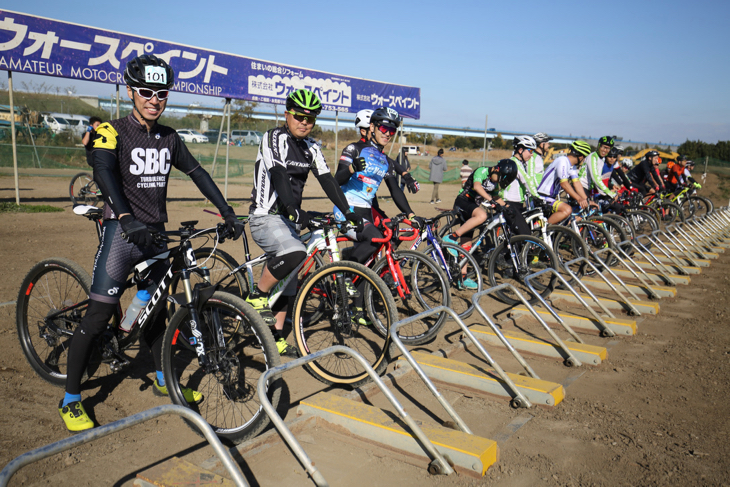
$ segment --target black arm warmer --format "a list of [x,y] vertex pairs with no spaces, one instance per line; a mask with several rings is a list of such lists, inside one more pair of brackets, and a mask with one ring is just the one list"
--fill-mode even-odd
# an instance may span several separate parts
[[696,180],[690,176],[689,177],[688,175],[687,180],[692,183],[696,183]]
[[326,173],[316,176],[322,188],[330,200],[345,214],[350,213],[349,205],[343,192],[339,185],[331,173]]
[[203,195],[216,206],[223,217],[229,212],[234,211],[227,203],[219,189],[205,169],[199,166],[189,174],[190,177]]
[[290,180],[285,168],[280,165],[276,165],[269,170],[271,176],[271,180],[280,201],[284,208],[287,208],[291,206],[299,207],[295,199],[291,186]]
[[389,190],[394,202],[401,212],[405,212],[407,216],[413,213],[410,207],[405,195],[398,185],[397,181],[395,177],[386,177],[385,180],[387,186]]
[[335,175],[335,179],[337,183],[341,186],[347,183],[350,178],[352,174],[349,169],[349,164],[338,164],[338,166]]
[[404,172],[408,171],[404,164],[401,164],[401,159],[399,155],[395,160],[390,159],[393,161],[393,165],[398,176],[401,176]]
[[132,214],[130,205],[126,198],[123,194],[121,188],[121,184],[118,180],[115,173],[116,163],[117,163],[115,154],[106,150],[95,150],[93,153],[93,176],[102,193],[105,202],[110,206],[117,218],[122,214]]
[[631,189],[631,183],[628,178],[624,172],[621,168],[616,168],[618,169],[614,169],[614,172],[623,185],[626,189]]

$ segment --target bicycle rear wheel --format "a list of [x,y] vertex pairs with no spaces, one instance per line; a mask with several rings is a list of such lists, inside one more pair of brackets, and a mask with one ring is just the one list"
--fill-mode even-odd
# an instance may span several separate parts
[[[306,356],[336,345],[344,345],[360,353],[378,374],[384,373],[390,359],[393,345],[388,337],[384,338],[375,328],[389,329],[398,318],[394,300],[385,284],[372,270],[353,262],[335,262],[314,270],[302,285],[296,297],[292,318],[296,343],[301,355]],[[326,384],[345,384],[356,387],[368,381],[370,376],[354,358],[344,354],[329,355],[305,365],[305,369],[316,378]],[[371,325],[363,325],[354,319],[353,302],[356,298],[350,295],[345,284],[345,279],[350,279],[364,294],[364,308]],[[316,321],[309,318],[316,313],[322,317]]]
[[[16,325],[22,351],[33,369],[44,380],[58,387],[65,387],[68,355],[73,334],[87,311],[91,278],[83,268],[74,262],[63,258],[53,258],[40,261],[28,272],[21,285],[16,304]],[[86,381],[90,373],[96,370],[101,362],[101,355],[96,352],[92,354],[87,371],[82,378],[82,382]],[[114,318],[118,324],[119,313]]]
[[101,193],[91,174],[86,172],[82,172],[77,174],[73,177],[69,186],[69,193],[71,200],[74,205],[79,204],[84,204],[93,206],[97,206],[101,200]]
[[467,250],[460,246],[456,245],[441,243],[441,254],[432,246],[427,247],[424,253],[432,258],[446,275],[450,284],[451,308],[458,314],[461,319],[467,319],[475,309],[470,298],[476,293],[481,292],[483,288],[482,275],[478,262]]
[[[258,380],[265,371],[280,364],[280,359],[273,337],[258,313],[241,298],[222,292],[215,292],[211,298],[203,304],[199,312],[198,336],[192,331],[190,314],[188,308],[180,308],[172,318],[163,338],[162,352],[163,372],[172,403],[187,407],[201,415],[210,425],[220,438],[230,444],[236,444],[256,436],[269,424],[269,418],[263,409],[257,391]],[[267,385],[267,397],[275,409],[278,405],[282,387],[282,379],[276,376]],[[190,388],[203,393],[203,401],[198,404],[187,403],[183,394],[183,388]],[[202,342],[208,365],[201,367],[195,347]],[[192,423],[187,423],[196,433],[201,434]]]
[[[411,316],[441,306],[449,307],[451,303],[450,286],[444,274],[436,263],[425,255],[417,251],[397,250],[392,255],[393,259],[403,274],[407,289],[400,289],[408,294],[402,298],[398,289],[397,279],[392,276],[386,257],[378,261],[373,266],[373,270],[385,283],[390,289],[397,308],[398,318]],[[443,312],[436,315],[427,316],[421,320],[402,326],[398,331],[398,335],[402,342],[409,345],[417,345],[425,343],[434,338],[448,317],[447,313]],[[388,336],[389,328],[380,327],[376,322],[376,327],[383,336]]]
[[[519,235],[510,238],[511,253],[508,248],[506,241],[501,242],[490,255],[488,266],[488,278],[491,286],[497,286],[501,284],[511,284],[531,304],[537,303],[538,299],[528,287],[525,278],[547,268],[552,268],[559,272],[560,265],[557,257],[552,249],[542,240],[532,236]],[[551,294],[554,289],[557,278],[553,273],[546,273],[531,279],[529,283],[541,297],[545,298]],[[509,305],[522,303],[511,289],[503,289],[495,292],[497,298]]]

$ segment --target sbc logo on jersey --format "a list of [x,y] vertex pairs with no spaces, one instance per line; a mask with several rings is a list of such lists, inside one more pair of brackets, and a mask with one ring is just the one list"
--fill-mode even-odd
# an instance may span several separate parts
[[136,148],[131,151],[131,157],[134,164],[129,168],[132,175],[153,174],[168,174],[170,170],[170,166],[171,154],[169,148],[164,148],[161,150],[154,148]]

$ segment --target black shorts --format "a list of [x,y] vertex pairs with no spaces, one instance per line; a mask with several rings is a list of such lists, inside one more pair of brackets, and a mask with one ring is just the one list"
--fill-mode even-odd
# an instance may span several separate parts
[[[155,256],[166,249],[162,247],[153,247],[141,248],[124,240],[121,236],[122,229],[118,220],[105,220],[102,226],[102,236],[95,259],[90,296],[93,300],[105,303],[118,303],[129,275],[134,265],[146,259]],[[157,265],[153,270],[153,275],[148,276],[157,283],[167,271],[167,265]],[[164,230],[164,224],[150,225],[160,231]]]
[[473,211],[479,207],[480,205],[473,200],[468,199],[462,195],[458,195],[454,203],[454,209],[463,224],[473,216]]

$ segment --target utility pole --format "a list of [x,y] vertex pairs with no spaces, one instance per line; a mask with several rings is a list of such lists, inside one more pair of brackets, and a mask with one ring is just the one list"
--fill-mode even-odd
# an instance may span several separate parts
[[485,129],[484,138],[483,153],[482,166],[484,166],[486,160],[487,144],[488,121],[488,115],[486,115],[485,118]]

